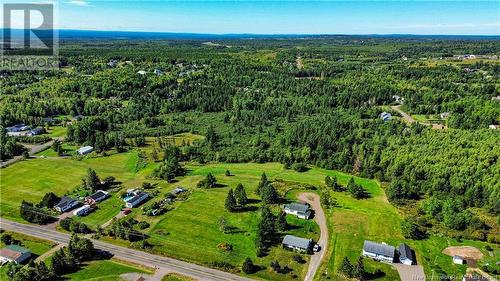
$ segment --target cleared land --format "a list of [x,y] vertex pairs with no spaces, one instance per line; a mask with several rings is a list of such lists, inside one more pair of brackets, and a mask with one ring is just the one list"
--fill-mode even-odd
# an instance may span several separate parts
[[[18,212],[19,205],[23,199],[37,203],[47,191],[52,191],[59,195],[71,192],[81,181],[89,167],[95,169],[100,177],[113,176],[120,182],[122,190],[139,186],[146,181],[157,185],[158,195],[144,206],[158,200],[177,186],[187,187],[191,192],[186,201],[175,202],[172,211],[157,217],[143,216],[139,207],[129,215],[137,220],[150,222],[151,226],[143,231],[150,235],[154,252],[197,263],[206,264],[216,261],[225,261],[239,267],[245,258],[249,257],[263,269],[253,276],[274,280],[294,279],[291,274],[283,275],[274,273],[269,265],[275,259],[282,265],[289,265],[298,276],[304,276],[309,263],[299,264],[293,261],[293,253],[275,246],[266,258],[256,258],[254,242],[258,213],[254,210],[238,213],[229,213],[224,208],[224,200],[230,187],[234,189],[239,182],[243,184],[250,198],[257,200],[254,190],[263,171],[277,184],[279,191],[291,200],[296,200],[296,195],[304,190],[304,185],[312,185],[322,188],[325,175],[336,176],[339,182],[345,185],[352,176],[341,172],[315,168],[303,173],[285,169],[278,163],[267,163],[187,165],[188,174],[172,184],[147,178],[158,164],[150,161],[140,167],[137,149],[129,152],[102,157],[79,160],[65,158],[30,159],[0,170],[2,195],[0,199],[0,213],[2,217],[22,222]],[[484,249],[487,243],[466,240],[459,242],[455,240],[434,236],[422,241],[405,240],[400,233],[400,224],[403,214],[389,203],[380,184],[373,180],[355,177],[355,181],[363,186],[372,195],[369,199],[357,200],[352,198],[345,192],[332,192],[340,206],[325,211],[329,226],[330,239],[327,253],[328,263],[321,266],[317,278],[326,272],[331,276],[338,268],[345,255],[353,261],[358,257],[365,239],[397,245],[402,242],[408,243],[417,253],[418,263],[424,266],[426,275],[430,276],[439,269],[451,275],[465,274],[466,267],[452,264],[450,257],[441,252],[448,246],[474,246],[485,254],[480,263],[494,263],[500,254],[496,247],[491,256]],[[122,204],[117,192],[111,198],[99,204],[99,210],[80,219],[92,226],[101,225],[117,214]],[[319,229],[315,223],[288,216],[287,220],[294,227],[288,232],[298,236],[318,239]],[[380,268],[386,275],[376,280],[399,280],[397,271],[389,265],[365,260],[366,267],[371,273]],[[224,187],[207,190],[195,188],[196,183],[209,173],[213,173]],[[223,216],[235,231],[225,234],[218,229],[218,219]],[[229,252],[218,250],[217,245],[222,242],[230,243],[234,249]],[[127,246],[130,242],[113,240],[112,242]],[[225,170],[230,170],[233,176],[225,176]],[[249,206],[258,207],[258,200]]]

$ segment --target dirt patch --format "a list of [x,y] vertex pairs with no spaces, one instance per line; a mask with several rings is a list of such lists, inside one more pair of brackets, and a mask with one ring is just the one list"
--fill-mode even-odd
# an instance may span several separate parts
[[482,258],[483,258],[483,253],[476,248],[471,246],[453,246],[445,249],[443,251],[444,254],[451,256],[457,255],[462,257],[468,260],[478,260]]

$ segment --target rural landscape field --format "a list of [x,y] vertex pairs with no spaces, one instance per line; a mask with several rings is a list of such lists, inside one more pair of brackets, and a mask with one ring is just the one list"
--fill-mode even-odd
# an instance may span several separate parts
[[[5,64],[10,56],[28,56],[14,44],[3,43],[0,76],[0,280],[30,281],[75,280],[241,281],[260,280],[288,281],[353,280],[398,281],[435,280],[491,281],[500,278],[500,40],[497,34],[444,35],[449,28],[490,28],[490,24],[437,24],[437,35],[330,35],[307,29],[267,35],[275,30],[255,19],[254,29],[219,34],[224,31],[209,33],[176,33],[94,30],[60,29],[55,69],[9,69]],[[317,18],[305,15],[304,20],[323,22],[332,3],[255,3],[243,1],[239,3],[131,3],[118,7],[114,2],[70,1],[61,4],[62,21],[71,27],[67,18],[81,19],[76,7],[100,24],[123,21],[100,10],[108,5],[139,26],[148,16],[173,13],[172,23],[198,6],[208,13],[199,19],[211,31],[210,14],[238,7],[226,23],[239,22],[238,18],[276,16],[271,22],[288,22],[287,14],[316,12]],[[422,6],[450,11],[448,21],[460,14],[457,7],[424,1],[406,4],[424,19]],[[486,2],[473,4],[488,17],[498,4]],[[411,32],[418,24],[404,25],[404,17],[378,21],[397,20]],[[337,4],[340,10],[360,6],[355,2]],[[388,11],[402,8],[401,3],[386,3]],[[382,11],[369,4],[367,16]],[[254,12],[259,5],[271,9],[266,13]]]

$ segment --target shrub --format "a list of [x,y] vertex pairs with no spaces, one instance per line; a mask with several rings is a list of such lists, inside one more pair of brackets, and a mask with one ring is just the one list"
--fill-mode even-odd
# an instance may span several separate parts
[[137,225],[141,230],[144,229],[148,228],[150,225],[149,223],[145,221],[142,221],[137,224]]
[[217,245],[217,247],[218,249],[229,252],[233,250],[233,246],[230,244],[226,242],[222,242]]

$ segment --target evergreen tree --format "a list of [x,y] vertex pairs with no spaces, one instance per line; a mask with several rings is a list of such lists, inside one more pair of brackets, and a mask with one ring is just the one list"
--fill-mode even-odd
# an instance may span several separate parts
[[351,177],[347,186],[347,189],[352,196],[354,198],[359,199],[364,198],[367,196],[366,192],[362,186],[358,184],[355,183],[353,178]]
[[90,190],[92,192],[96,192],[101,186],[100,180],[96,173],[93,169],[89,168],[88,167],[87,174],[87,175],[85,179],[86,189]]
[[349,278],[352,278],[354,275],[354,270],[353,266],[347,257],[344,257],[344,258],[340,267],[339,270],[342,274]]
[[287,230],[288,229],[288,225],[286,219],[286,213],[283,211],[281,211],[278,215],[276,219],[276,229],[283,232]]
[[252,261],[248,256],[243,263],[242,267],[242,271],[247,274],[251,274],[254,273],[255,266],[254,265]]
[[244,205],[246,204],[248,200],[247,195],[243,186],[241,183],[239,183],[236,188],[235,191],[235,196],[238,204],[240,205]]
[[366,273],[364,267],[363,257],[360,256],[357,261],[353,269],[353,277],[357,278],[358,280],[362,281],[366,279]]
[[333,187],[332,185],[332,181],[331,177],[327,175],[325,178],[325,184],[326,186],[331,188]]
[[229,212],[233,212],[236,211],[237,207],[237,205],[236,200],[234,196],[233,191],[232,189],[229,189],[225,202],[225,207]]
[[266,249],[271,246],[274,242],[277,236],[275,225],[275,218],[271,211],[267,206],[263,206],[261,212],[261,217],[257,227],[256,245],[258,249]]
[[225,172],[225,176],[231,176],[231,174],[229,170],[226,170]]
[[269,183],[269,182],[265,173],[262,173],[260,181],[256,189],[256,194],[260,196],[261,196],[261,191],[263,188],[263,187],[268,185]]
[[261,197],[264,204],[273,204],[278,203],[279,199],[278,193],[277,192],[273,185],[269,184],[266,184],[261,190]]

